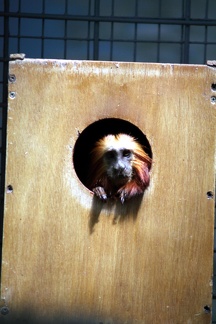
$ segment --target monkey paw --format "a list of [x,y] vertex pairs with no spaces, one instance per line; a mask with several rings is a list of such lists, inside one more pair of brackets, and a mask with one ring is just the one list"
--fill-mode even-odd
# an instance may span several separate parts
[[107,195],[103,187],[98,186],[98,187],[93,188],[92,190],[96,196],[100,199],[105,202],[107,201]]
[[126,194],[125,190],[121,190],[123,191],[119,192],[119,197],[122,204],[124,204],[124,203],[127,198],[127,194]]

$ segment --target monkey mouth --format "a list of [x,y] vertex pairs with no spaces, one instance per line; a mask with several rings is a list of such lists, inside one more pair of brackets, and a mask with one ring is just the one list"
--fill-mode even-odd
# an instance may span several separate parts
[[120,172],[116,172],[113,174],[113,178],[122,179],[127,179],[130,177],[125,173]]
[[115,185],[118,187],[118,186],[126,184],[129,180],[130,182],[130,177],[128,175],[120,173],[116,173],[118,174],[114,174],[111,178],[110,176],[110,179],[113,183]]

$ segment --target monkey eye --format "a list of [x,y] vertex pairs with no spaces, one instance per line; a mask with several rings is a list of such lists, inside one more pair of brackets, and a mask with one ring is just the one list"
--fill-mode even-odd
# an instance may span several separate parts
[[131,151],[127,149],[124,149],[122,153],[123,157],[131,157]]
[[116,154],[115,150],[111,150],[106,152],[106,156],[108,159],[112,159],[115,158]]

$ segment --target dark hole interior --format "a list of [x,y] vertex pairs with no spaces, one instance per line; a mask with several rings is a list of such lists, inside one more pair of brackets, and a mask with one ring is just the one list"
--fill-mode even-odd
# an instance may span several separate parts
[[211,87],[213,91],[216,91],[216,83],[212,83],[212,86]]
[[147,154],[152,158],[152,151],[149,142],[146,137],[138,127],[131,123],[125,120],[114,118],[105,118],[97,121],[91,124],[86,128],[82,132],[79,136],[75,144],[73,154],[73,161],[75,170],[77,175],[80,180],[86,187],[87,177],[89,172],[90,160],[90,154],[94,146],[95,142],[101,138],[106,135],[111,134],[115,135],[119,133],[124,133],[132,136],[136,138],[140,144],[144,147]]
[[213,192],[212,191],[208,191],[207,193],[207,197],[208,199],[212,199],[213,197]]
[[207,314],[211,312],[211,310],[210,306],[206,305],[205,307],[204,305],[204,310],[206,314],[207,312]]

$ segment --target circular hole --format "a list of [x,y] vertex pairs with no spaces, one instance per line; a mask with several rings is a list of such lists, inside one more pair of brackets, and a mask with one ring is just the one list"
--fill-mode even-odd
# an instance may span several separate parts
[[16,93],[12,91],[9,93],[9,97],[12,99],[14,99],[16,97]]
[[151,147],[147,138],[138,127],[131,123],[125,120],[114,118],[107,118],[95,122],[91,124],[86,128],[80,134],[75,144],[73,152],[73,162],[75,171],[78,177],[85,187],[89,189],[87,182],[89,173],[90,165],[90,154],[96,142],[103,137],[110,134],[115,135],[122,133],[130,135],[135,138],[144,148],[146,153],[152,158],[152,152]]
[[216,103],[216,96],[212,96],[211,99],[211,103],[214,104]]
[[210,306],[206,305],[204,307],[204,311],[207,315],[208,314],[212,311],[211,310]]
[[7,193],[12,193],[13,191],[13,186],[12,185],[8,185],[7,188]]
[[207,194],[207,199],[213,199],[213,192],[212,191],[208,191]]
[[212,91],[216,91],[216,83],[212,83],[211,87]]
[[9,82],[14,83],[15,83],[16,79],[16,76],[14,74],[10,74],[9,77]]
[[0,311],[2,315],[7,315],[9,312],[9,308],[5,306],[3,306]]

